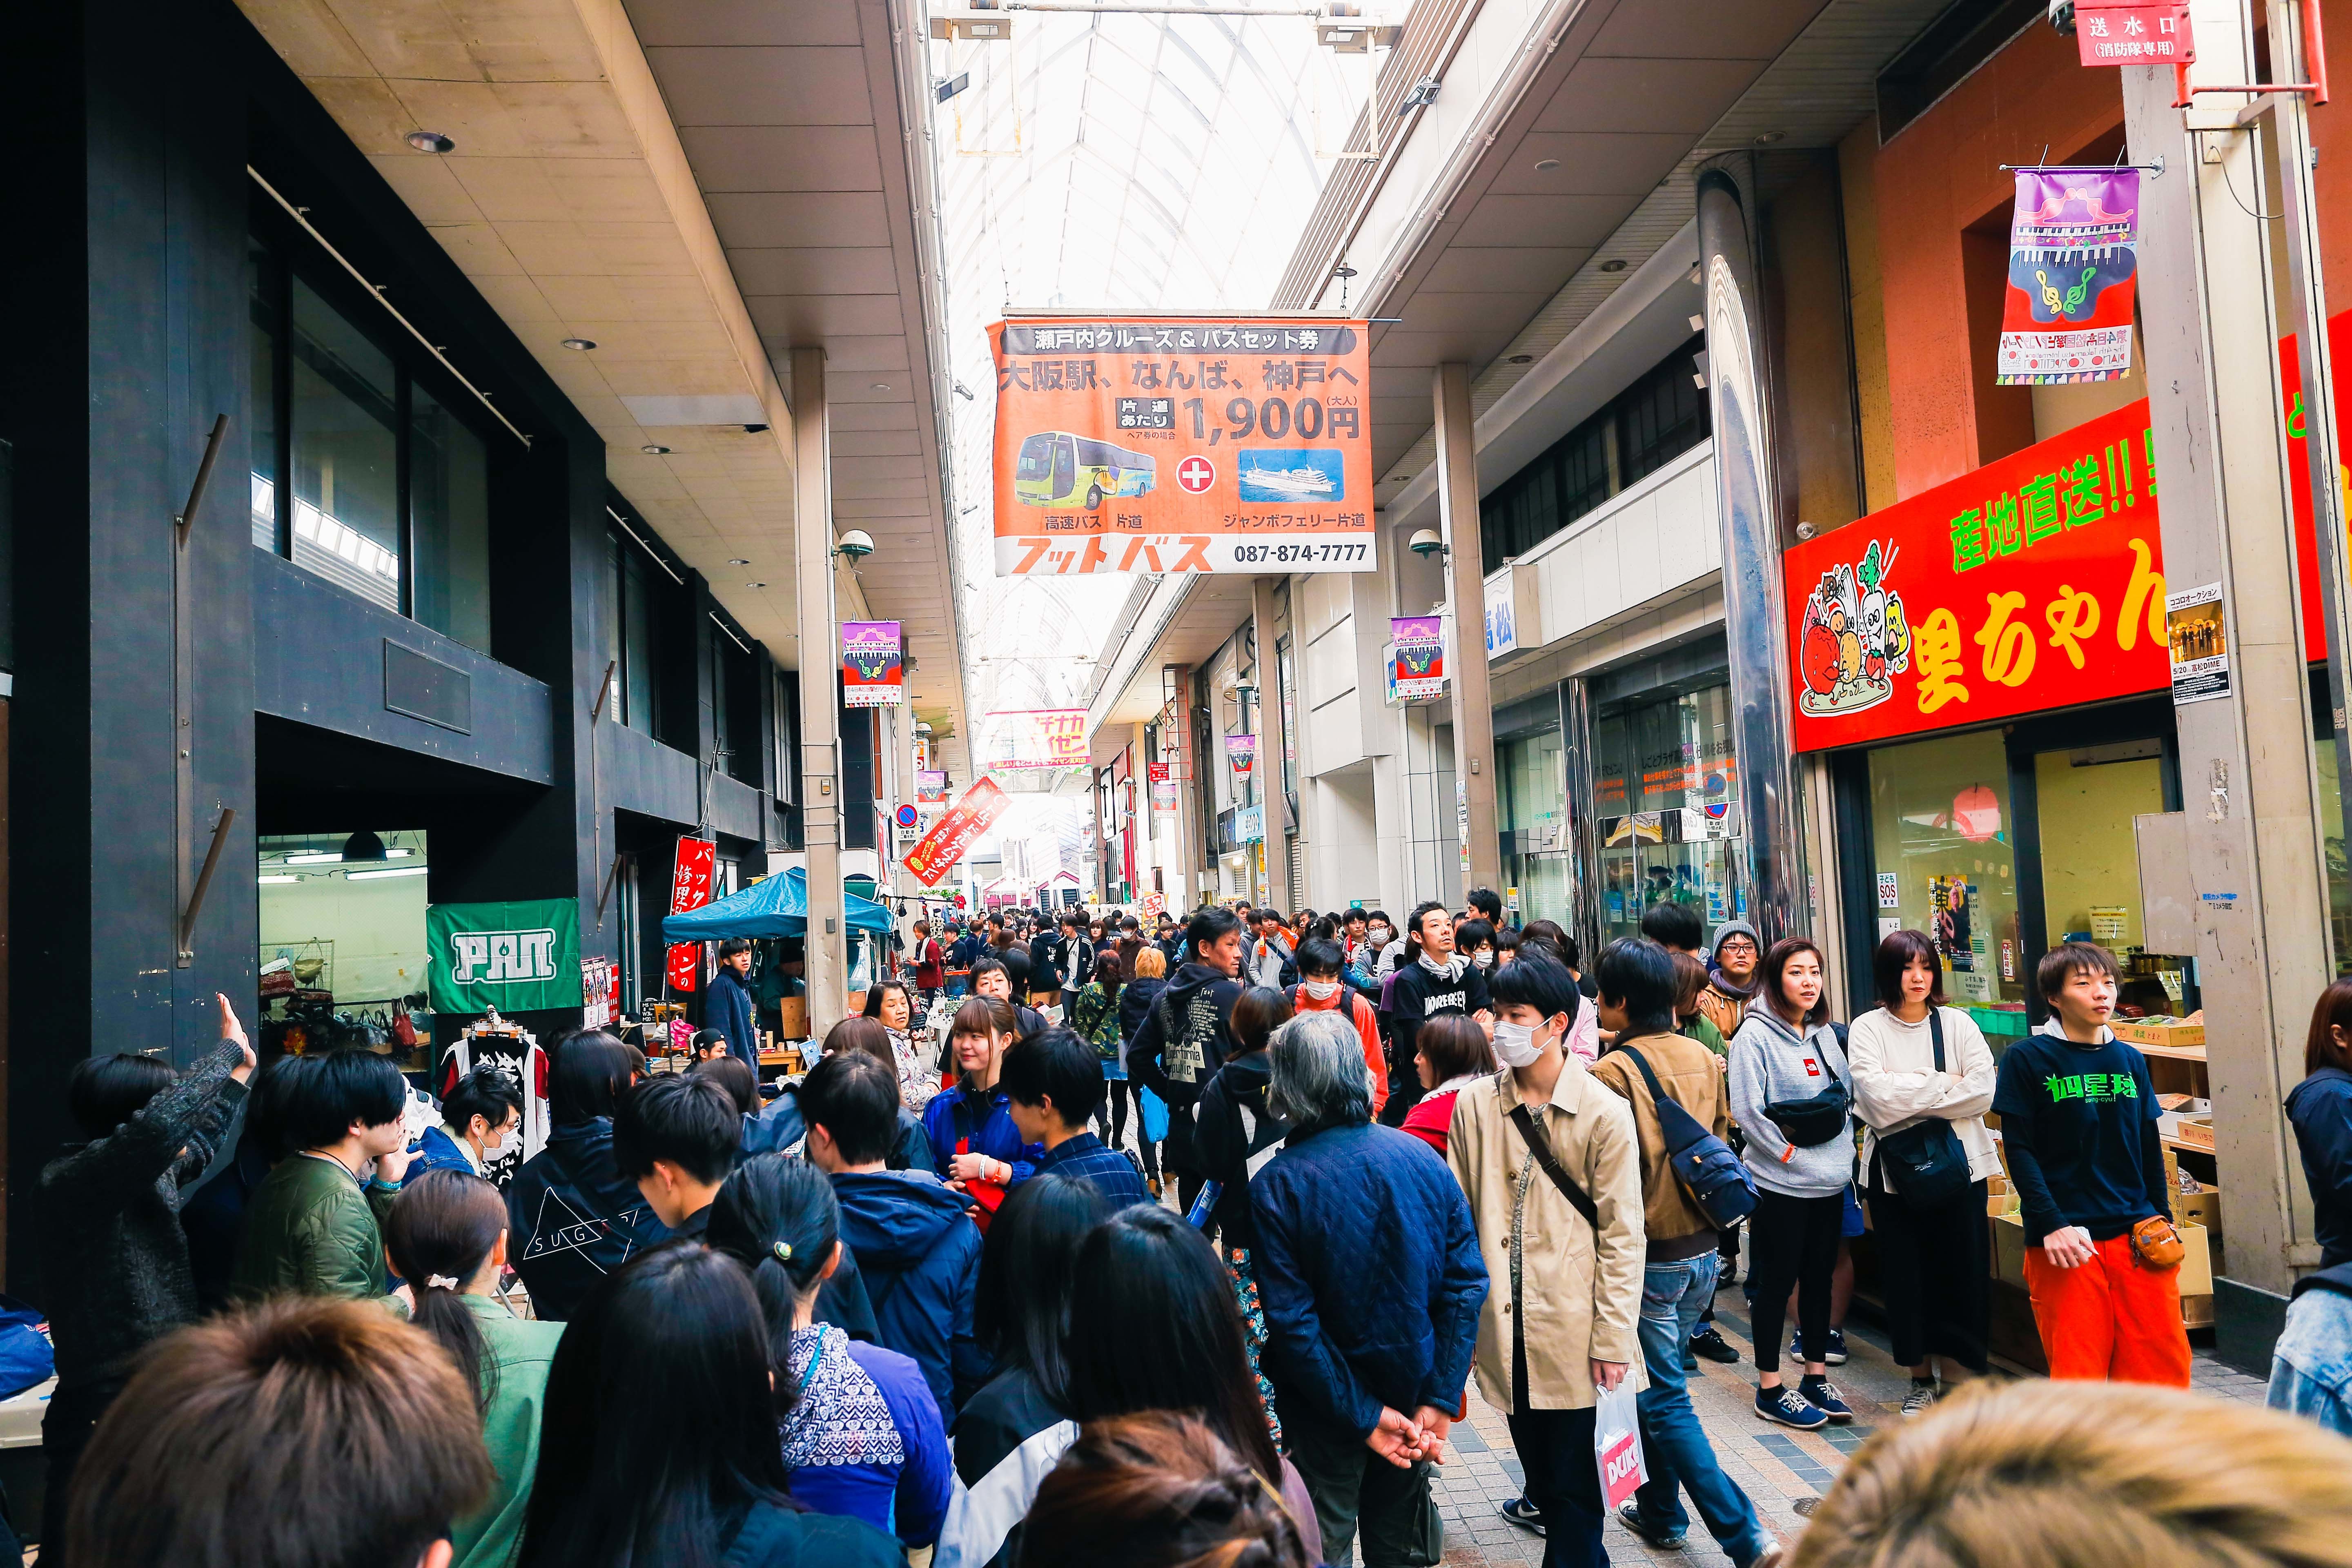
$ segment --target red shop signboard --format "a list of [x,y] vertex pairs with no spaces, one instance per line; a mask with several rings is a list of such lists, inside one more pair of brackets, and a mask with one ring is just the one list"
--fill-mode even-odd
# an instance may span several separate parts
[[[701,908],[709,902],[715,869],[715,842],[681,837],[677,846],[670,913],[680,913]],[[700,952],[700,943],[672,943],[667,952],[667,977],[671,990],[692,993],[698,986]]]
[[[1985,722],[2169,689],[2165,583],[2147,402],[2140,400],[1788,551],[1784,557],[1796,751],[1811,752]],[[2298,479],[2300,602],[2306,648],[2324,651],[2306,482]],[[2339,317],[2330,337],[2340,342],[2347,322]]]

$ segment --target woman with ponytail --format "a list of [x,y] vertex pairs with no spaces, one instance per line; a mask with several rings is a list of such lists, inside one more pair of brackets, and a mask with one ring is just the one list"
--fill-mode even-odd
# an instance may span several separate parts
[[545,1384],[563,1324],[519,1320],[493,1294],[508,1256],[507,1208],[502,1194],[488,1181],[465,1170],[432,1170],[406,1188],[391,1206],[385,1243],[394,1268],[415,1292],[412,1321],[446,1351],[474,1392],[497,1481],[484,1507],[452,1528],[452,1568],[501,1568],[511,1559],[520,1534],[537,1459]]
[[769,1153],[748,1160],[723,1186],[711,1209],[707,1243],[750,1269],[769,1329],[782,1454],[793,1499],[814,1512],[860,1520],[897,1537],[910,1551],[935,1542],[954,1486],[952,1463],[938,1405],[920,1367],[912,1359],[876,1344],[854,1341],[840,1328],[815,1321],[818,1289],[841,1262],[840,1214],[829,1179],[806,1161]]

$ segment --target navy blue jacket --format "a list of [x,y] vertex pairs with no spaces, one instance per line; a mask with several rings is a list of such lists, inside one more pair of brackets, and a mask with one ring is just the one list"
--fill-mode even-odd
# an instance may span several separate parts
[[1380,1125],[1356,1125],[1291,1136],[1286,1149],[1248,1183],[1257,1242],[1252,1258],[1267,1326],[1263,1362],[1287,1421],[1295,1410],[1311,1422],[1370,1435],[1384,1406],[1409,1415],[1423,1404],[1456,1411],[1462,1405],[1489,1279],[1467,1200],[1449,1168],[1429,1145],[1408,1134]]
[[736,976],[732,969],[722,964],[709,984],[705,1011],[705,1027],[721,1031],[727,1037],[730,1053],[752,1068],[756,1078],[759,1068],[755,1000],[747,984]]
[[1033,1174],[1055,1173],[1089,1182],[1103,1194],[1113,1212],[1139,1204],[1150,1205],[1153,1201],[1135,1165],[1124,1152],[1108,1148],[1091,1131],[1085,1131],[1040,1155],[1034,1166]]
[[[783,1093],[743,1121],[738,1163],[760,1153],[771,1152],[797,1156],[804,1152],[806,1124],[798,1103],[797,1087],[788,1087]],[[886,1163],[890,1170],[933,1168],[932,1152],[922,1121],[902,1106],[898,1111],[898,1133]]]
[[1119,1029],[1123,1042],[1133,1042],[1150,1011],[1151,1004],[1167,984],[1163,976],[1132,979],[1121,987],[1118,1005]]
[[554,1126],[542,1152],[521,1164],[508,1191],[511,1258],[530,1295],[537,1318],[565,1321],[597,1280],[671,1234],[645,1202],[635,1183],[618,1173],[613,1152],[611,1119],[599,1117],[585,1122]]
[[2315,1205],[2315,1233],[2322,1249],[2322,1267],[2332,1268],[2352,1261],[2352,1075],[2335,1068],[2321,1068],[2294,1087],[2286,1097],[2285,1109],[2295,1133],[2307,1182]]
[[985,1110],[978,1100],[968,1106],[965,1092],[959,1087],[942,1091],[929,1101],[923,1114],[922,1131],[929,1140],[930,1170],[943,1182],[949,1179],[959,1142],[968,1141],[966,1151],[1007,1163],[1013,1169],[1013,1184],[1027,1179],[1044,1152],[1042,1144],[1024,1142],[1009,1112],[1010,1097],[1000,1089],[984,1096]]
[[976,1388],[990,1371],[973,1336],[974,1286],[982,1246],[982,1235],[965,1214],[966,1199],[926,1172],[835,1173],[831,1180],[841,1209],[841,1238],[854,1250],[875,1319],[877,1342],[913,1359],[921,1368],[946,1426],[952,1428],[959,1393]]

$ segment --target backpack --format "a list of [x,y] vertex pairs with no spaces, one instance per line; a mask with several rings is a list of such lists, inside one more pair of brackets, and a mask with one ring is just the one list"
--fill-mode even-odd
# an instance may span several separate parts
[[1638,1047],[1620,1047],[1633,1062],[1650,1091],[1658,1116],[1671,1169],[1691,1200],[1718,1230],[1733,1227],[1754,1211],[1757,1202],[1754,1182],[1738,1155],[1666,1094]]

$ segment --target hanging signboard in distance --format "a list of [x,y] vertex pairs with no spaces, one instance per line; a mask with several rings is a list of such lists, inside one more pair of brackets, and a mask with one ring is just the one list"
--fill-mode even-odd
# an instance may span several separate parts
[[1312,316],[1240,318],[1065,315],[1010,318],[989,328],[999,387],[995,430],[995,565],[1000,576],[1130,572],[1286,573],[1374,571],[1367,323]]

